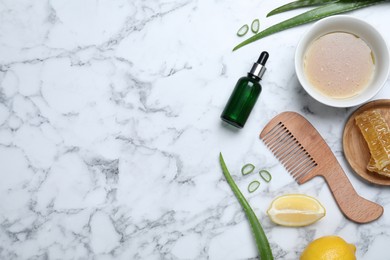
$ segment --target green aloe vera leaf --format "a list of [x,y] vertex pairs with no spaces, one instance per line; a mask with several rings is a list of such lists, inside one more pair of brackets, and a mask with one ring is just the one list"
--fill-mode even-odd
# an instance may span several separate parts
[[223,174],[232,190],[242,207],[249,221],[252,232],[255,238],[256,243],[260,256],[260,260],[274,260],[271,249],[268,240],[260,223],[257,217],[249,204],[235,183],[231,175],[228,170],[222,155],[220,152],[219,158]]
[[346,1],[330,3],[326,5],[322,6],[316,8],[296,16],[274,25],[264,30],[242,42],[233,48],[233,52],[234,51],[246,45],[273,34],[281,31],[314,21],[321,19],[325,17],[350,11],[362,8],[376,4],[381,2],[390,1],[388,0],[365,0],[363,1]]
[[267,14],[267,17],[284,12],[300,8],[327,4],[332,2],[336,2],[340,0],[299,0],[297,1],[291,2],[282,6],[279,7],[273,10]]

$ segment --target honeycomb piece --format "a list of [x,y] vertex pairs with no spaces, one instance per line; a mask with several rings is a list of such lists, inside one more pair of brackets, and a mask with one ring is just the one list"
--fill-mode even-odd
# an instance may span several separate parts
[[378,111],[374,110],[369,110],[355,117],[355,121],[368,145],[371,155],[374,161],[375,169],[381,170],[388,165],[390,165],[390,132],[389,127],[384,119]]
[[367,169],[372,172],[374,172],[386,177],[390,177],[390,165],[385,166],[385,167],[380,170],[377,168],[376,167],[374,159],[371,157],[369,164],[367,165]]

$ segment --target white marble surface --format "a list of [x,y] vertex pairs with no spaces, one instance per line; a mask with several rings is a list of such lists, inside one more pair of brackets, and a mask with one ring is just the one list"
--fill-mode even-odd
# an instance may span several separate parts
[[[390,241],[390,192],[388,188],[370,185],[358,178],[349,168],[342,151],[341,134],[348,115],[357,108],[337,109],[320,105],[307,96],[298,83],[293,68],[294,51],[299,39],[310,24],[273,35],[235,52],[230,49],[241,40],[234,34],[241,25],[259,17],[263,29],[296,12],[265,18],[266,12],[288,1],[241,1],[171,0],[149,1],[133,0],[103,1],[24,1],[2,0],[0,6],[0,259],[256,259],[257,253],[245,215],[223,177],[218,161],[218,153],[222,152],[243,193],[249,200],[262,223],[270,242],[276,259],[297,259],[308,241],[324,235],[338,235],[357,246],[357,259],[377,260],[389,259],[388,248]],[[341,214],[322,178],[317,178],[302,186],[298,186],[257,137],[260,131],[274,115],[287,110],[296,111],[306,116],[321,133],[335,153],[357,191],[363,196],[384,205],[385,213],[378,221],[364,225],[354,224]],[[271,54],[263,81],[263,92],[244,129],[236,131],[222,124],[219,117],[237,79],[246,73],[263,49]],[[303,228],[286,228],[273,225],[265,213],[272,199],[285,193],[304,193],[318,198],[327,209],[327,216],[316,224]],[[388,3],[349,14],[373,24],[390,43]],[[255,176],[241,177],[239,170],[247,161],[273,172],[273,180],[251,195],[246,190],[247,185]],[[390,81],[374,99],[390,98]]]

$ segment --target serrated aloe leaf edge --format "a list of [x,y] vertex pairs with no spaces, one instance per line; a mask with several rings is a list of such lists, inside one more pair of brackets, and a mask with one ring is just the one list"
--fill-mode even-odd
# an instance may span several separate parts
[[267,17],[284,12],[289,11],[296,9],[305,7],[309,7],[319,5],[329,4],[328,3],[340,1],[341,0],[299,0],[297,1],[291,2],[277,8],[271,11],[267,14]]

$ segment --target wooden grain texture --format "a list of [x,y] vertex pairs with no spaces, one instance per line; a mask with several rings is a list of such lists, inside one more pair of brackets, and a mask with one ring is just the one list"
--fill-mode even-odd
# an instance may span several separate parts
[[340,209],[345,216],[351,220],[358,223],[367,223],[377,219],[383,214],[383,207],[360,196],[356,192],[336,158],[324,140],[315,128],[304,117],[297,113],[293,112],[283,112],[271,120],[264,128],[260,135],[260,137],[267,146],[274,154],[299,184],[303,184],[316,176],[322,176],[326,181]]
[[356,173],[365,180],[371,183],[388,186],[390,185],[390,178],[371,172],[367,170],[367,165],[370,159],[370,154],[368,146],[364,138],[355,122],[355,117],[362,113],[366,111],[372,110],[376,110],[381,113],[381,114],[390,126],[390,99],[383,99],[379,100],[372,101],[358,108],[355,112],[351,114],[344,128],[343,137],[343,146],[344,154],[351,167],[354,171]]

